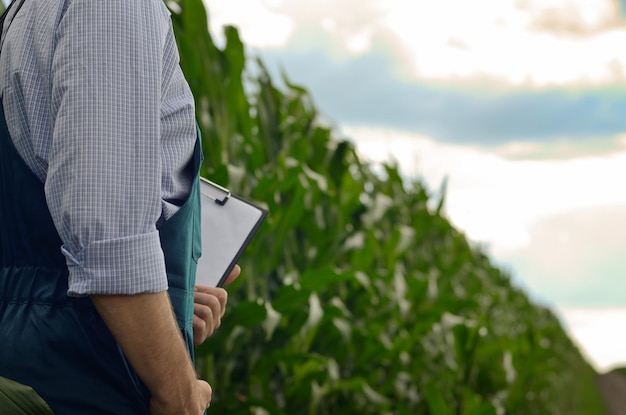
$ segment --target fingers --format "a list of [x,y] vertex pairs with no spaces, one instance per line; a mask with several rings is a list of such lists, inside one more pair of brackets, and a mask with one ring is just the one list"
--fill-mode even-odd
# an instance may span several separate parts
[[197,382],[197,388],[196,388],[199,401],[199,405],[198,405],[201,409],[201,414],[204,414],[204,411],[209,408],[212,400],[212,388],[206,381],[198,379]]
[[[216,287],[200,286],[196,286],[194,293],[193,339],[196,346],[204,342],[220,326],[222,318],[225,312],[228,298],[228,294],[225,289]],[[228,285],[240,275],[241,269],[239,265],[235,265],[226,280],[224,285]]]
[[153,395],[150,400],[150,415],[156,415],[189,414],[198,415],[204,414],[205,410],[210,406],[212,399],[212,388],[205,380],[196,379],[192,387],[187,389],[189,393],[184,400],[176,400],[171,402],[159,400]]
[[193,339],[196,346],[205,341],[221,324],[221,318],[225,312],[228,295],[224,289],[211,287],[197,286],[194,295]]
[[224,283],[225,286],[230,284],[232,282],[240,275],[241,271],[241,269],[239,265],[235,265],[233,269],[227,278]]
[[195,315],[193,317],[193,341],[195,346],[201,345],[206,339],[212,335],[214,330],[212,325],[205,323],[207,322]]
[[[193,331],[194,345],[198,346],[204,342],[209,337],[213,334],[216,329],[221,325],[221,318],[214,318],[213,312],[206,307],[198,313],[198,306],[194,306],[194,313],[192,327],[193,325]],[[202,317],[199,316],[200,313]]]
[[221,317],[224,315],[228,298],[228,294],[225,289],[221,288],[202,286],[196,286],[194,293],[194,304],[204,305],[210,307],[214,313]]

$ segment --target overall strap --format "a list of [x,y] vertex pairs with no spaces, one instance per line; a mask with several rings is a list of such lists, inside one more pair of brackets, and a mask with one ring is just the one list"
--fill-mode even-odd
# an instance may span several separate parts
[[[4,107],[0,100],[0,230],[0,267],[27,265],[31,266],[65,269],[65,259],[60,250],[62,244],[47,207],[43,184],[23,160],[15,147],[6,122]],[[0,35],[6,33],[5,22],[10,25],[26,0],[13,0],[0,18]],[[7,15],[15,7],[13,18],[7,22]],[[2,49],[0,43],[0,54]]]
[[[5,10],[0,18],[0,36],[4,37],[3,36],[4,32],[4,25],[9,12],[13,7],[15,4],[19,4],[18,5],[16,10],[14,16],[17,15],[17,14],[25,2],[25,0],[22,0],[18,2],[18,0],[13,0]],[[3,40],[4,39],[0,40],[0,53],[1,55],[2,48]],[[10,26],[10,21],[9,24]],[[7,29],[8,31],[8,26]]]

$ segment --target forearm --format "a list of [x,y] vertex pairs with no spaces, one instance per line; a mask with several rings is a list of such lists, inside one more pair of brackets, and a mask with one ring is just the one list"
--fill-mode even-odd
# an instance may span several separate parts
[[174,317],[167,292],[153,294],[125,295],[91,295],[93,303],[122,349],[131,365],[150,391],[154,399],[176,405],[185,403],[193,393],[196,375],[185,345]]

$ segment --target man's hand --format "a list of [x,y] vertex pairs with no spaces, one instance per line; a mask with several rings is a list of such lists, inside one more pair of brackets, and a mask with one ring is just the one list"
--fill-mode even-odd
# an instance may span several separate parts
[[[205,286],[196,286],[194,294],[194,307],[193,330],[194,344],[197,346],[203,343],[221,324],[221,318],[224,314],[228,297],[225,289]],[[225,285],[229,284],[239,276],[241,269],[237,264],[233,269],[226,281]]]
[[[195,415],[201,415],[210,405],[212,394],[212,390],[209,384],[205,381],[201,380],[197,380],[195,384],[195,391],[194,398],[186,402],[185,401],[186,406],[184,414]],[[150,402],[150,411],[151,415],[165,415],[182,414],[180,405],[174,405],[170,402],[165,402],[158,399],[158,397],[153,396]]]
[[156,293],[149,293],[133,295],[91,295],[92,301],[126,356],[130,364],[149,390],[152,398],[150,403],[152,414],[185,415],[201,415],[211,400],[211,388],[206,382],[198,380],[186,346],[175,318],[167,291]]

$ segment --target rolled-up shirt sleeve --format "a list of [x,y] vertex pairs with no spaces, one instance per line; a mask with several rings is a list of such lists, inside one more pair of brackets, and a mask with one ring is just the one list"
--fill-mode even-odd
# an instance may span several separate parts
[[161,188],[162,172],[160,148],[160,131],[163,48],[170,26],[166,11],[154,0],[114,0],[108,1],[74,0],[69,5],[57,28],[51,75],[54,122],[53,137],[45,186],[46,197],[51,214],[63,243],[62,251],[66,258],[69,270],[69,295],[76,296],[95,294],[137,294],[163,291],[167,289],[166,269],[156,226],[162,211]]

